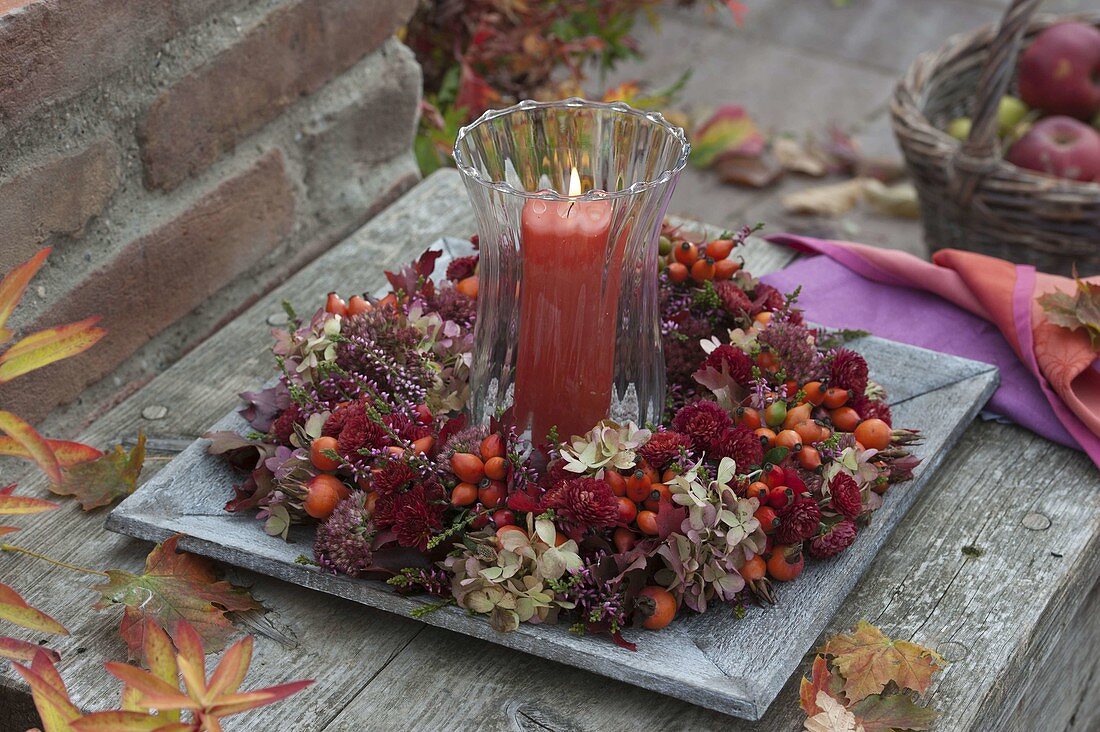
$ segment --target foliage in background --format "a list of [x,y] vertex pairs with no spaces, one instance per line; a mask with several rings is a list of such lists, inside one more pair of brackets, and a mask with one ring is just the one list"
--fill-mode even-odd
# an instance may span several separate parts
[[[639,57],[643,53],[630,33],[642,14],[655,21],[654,10],[669,0],[422,0],[418,11],[408,26],[404,40],[417,55],[424,72],[424,98],[420,131],[416,143],[417,158],[424,175],[448,163],[458,129],[488,109],[510,105],[523,99],[548,100],[583,94],[581,86],[590,71],[608,72],[622,60]],[[644,107],[662,106],[669,97],[642,98],[638,90],[621,87],[606,96]],[[745,6],[735,0],[702,0],[711,7],[726,6],[739,22]],[[691,5],[699,0],[677,0],[680,5]]]

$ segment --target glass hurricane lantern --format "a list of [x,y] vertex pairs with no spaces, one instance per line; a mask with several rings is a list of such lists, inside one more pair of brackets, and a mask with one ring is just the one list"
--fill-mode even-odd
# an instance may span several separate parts
[[575,98],[549,103],[524,102],[506,109],[490,111],[459,132],[453,153],[477,217],[480,253],[478,302],[470,407],[474,420],[483,423],[500,410],[514,406],[515,424],[540,444],[554,426],[560,439],[586,432],[604,417],[641,423],[660,421],[664,407],[665,387],[657,288],[658,237],[666,209],[690,149],[682,130],[669,124],[660,114],[640,111],[621,103],[596,103]]

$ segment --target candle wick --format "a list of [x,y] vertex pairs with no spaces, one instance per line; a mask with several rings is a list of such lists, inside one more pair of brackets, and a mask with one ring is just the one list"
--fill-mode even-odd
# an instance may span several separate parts
[[574,205],[575,205],[575,201],[571,201],[567,210],[566,216],[568,217],[571,213],[571,211]]

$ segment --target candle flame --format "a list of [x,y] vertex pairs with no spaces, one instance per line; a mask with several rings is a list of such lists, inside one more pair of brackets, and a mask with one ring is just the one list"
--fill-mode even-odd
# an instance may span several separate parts
[[579,196],[582,192],[581,182],[576,168],[574,166],[571,171],[568,192],[568,196]]

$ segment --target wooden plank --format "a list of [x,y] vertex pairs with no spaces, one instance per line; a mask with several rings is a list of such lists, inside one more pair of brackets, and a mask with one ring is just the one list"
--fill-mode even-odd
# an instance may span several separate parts
[[[1067,651],[1083,621],[1073,621],[1097,575],[1100,527],[1100,477],[1083,454],[1054,445],[1015,426],[977,422],[967,431],[822,635],[831,635],[866,617],[890,633],[937,647],[954,662],[930,694],[930,703],[943,712],[938,730],[997,730],[1015,713],[1037,721],[1048,706],[1067,704],[1030,685],[1037,675],[1060,681],[1065,688],[1086,690],[1085,711],[1066,729],[1093,730],[1097,679]],[[297,651],[266,635],[257,638],[255,669],[246,686],[303,676],[318,678],[318,683],[294,701],[236,719],[234,730],[375,728],[591,730],[651,729],[800,730],[796,677],[792,677],[761,723],[750,724],[679,701],[515,651],[419,624],[247,573],[230,570],[272,608],[273,636],[297,638]],[[270,375],[264,319],[279,312],[279,294],[266,299],[84,432],[83,438],[101,446],[132,437],[139,426],[162,438],[195,437],[236,402],[235,394]],[[380,272],[442,233],[472,233],[472,224],[456,174],[449,170],[431,178],[366,227],[374,241],[369,255],[341,246],[338,259],[320,269],[311,266],[283,289],[301,307],[320,290],[381,287]],[[48,643],[64,652],[63,672],[83,705],[100,708],[116,701],[117,685],[103,675],[99,661],[121,657],[112,616],[89,613],[91,580],[20,557],[0,553],[0,575],[69,625],[74,637]],[[29,529],[5,539],[93,566],[136,569],[149,546],[102,531],[103,512],[87,515],[68,509],[18,521]],[[0,668],[0,710],[10,711],[4,692],[23,688],[5,665]],[[149,404],[170,406],[169,416],[157,423],[141,420],[140,411]],[[1024,518],[1034,511],[1053,522],[1044,532],[1023,528]],[[959,551],[972,544],[985,552],[974,559]],[[406,628],[404,648],[386,641]],[[1052,715],[1053,725],[1032,728],[1061,729],[1064,716]],[[151,458],[144,475],[154,474],[163,463]],[[40,481],[25,487],[43,496]]]
[[[681,618],[659,634],[636,633],[639,650],[633,653],[602,639],[579,637],[560,626],[524,624],[514,633],[497,633],[482,619],[453,606],[424,617],[425,622],[618,679],[740,717],[759,719],[785,682],[953,444],[991,394],[998,380],[994,366],[874,338],[865,338],[850,344],[867,355],[875,377],[892,397],[898,423],[924,431],[927,441],[916,450],[924,461],[914,481],[891,493],[869,528],[862,531],[853,548],[834,560],[811,563],[795,585],[782,587],[780,605],[766,610],[750,610],[748,619],[741,623],[720,610]],[[297,559],[311,556],[312,527],[296,526],[288,542],[264,534],[253,516],[227,514],[222,507],[241,478],[223,459],[206,454],[207,440],[199,440],[109,515],[107,528],[145,539],[159,540],[183,533],[182,548],[327,593],[403,615],[431,601],[431,597],[402,597],[382,583],[334,576]],[[234,410],[212,429],[249,433],[249,425]]]

